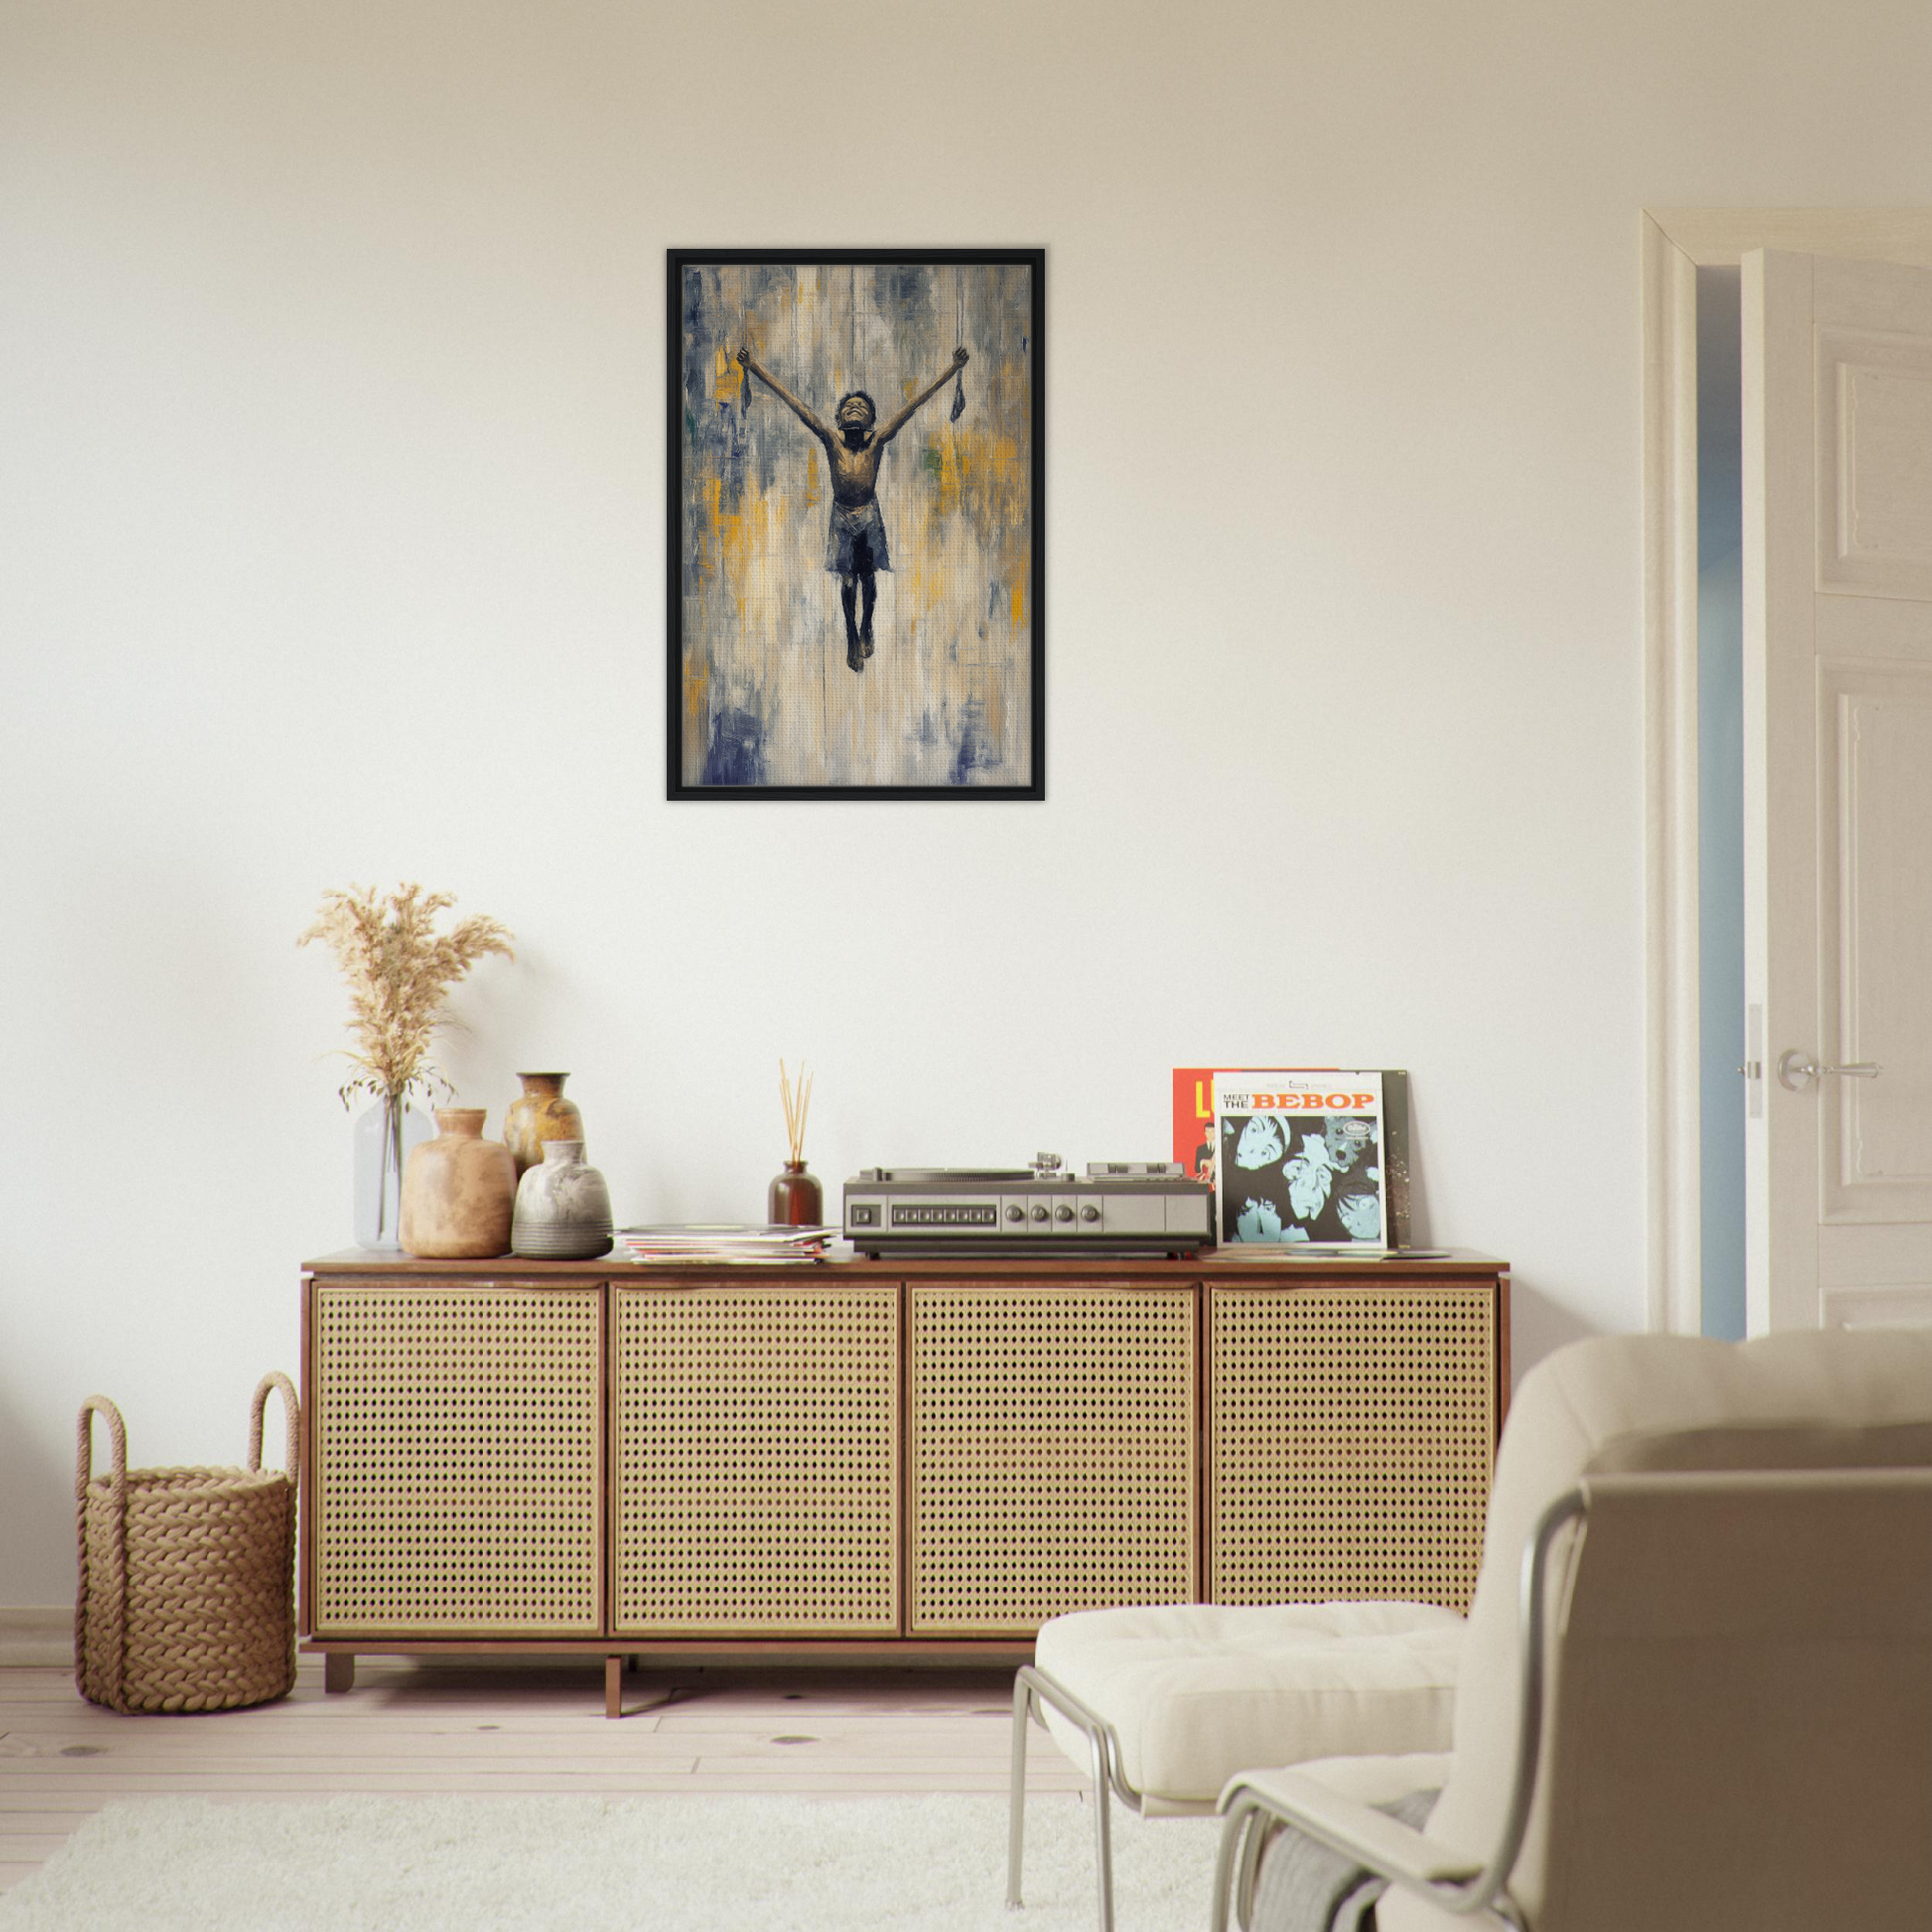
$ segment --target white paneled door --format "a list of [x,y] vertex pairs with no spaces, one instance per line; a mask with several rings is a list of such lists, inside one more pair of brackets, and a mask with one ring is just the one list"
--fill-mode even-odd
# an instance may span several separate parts
[[1749,1319],[1752,1330],[1932,1321],[1932,269],[1763,251],[1744,256],[1744,580],[1748,1125]]

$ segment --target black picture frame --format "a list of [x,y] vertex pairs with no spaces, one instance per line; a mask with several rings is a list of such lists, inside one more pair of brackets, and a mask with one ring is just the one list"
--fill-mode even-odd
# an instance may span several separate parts
[[[798,249],[670,248],[666,253],[666,696],[667,797],[672,800],[761,799],[776,800],[1044,800],[1045,789],[1045,251],[1042,247]],[[714,711],[694,726],[696,702],[709,702],[709,639],[687,635],[687,577],[697,543],[693,451],[700,423],[715,437],[728,433],[714,412],[785,406],[734,370],[717,373],[722,350],[715,322],[704,336],[703,271],[786,268],[853,271],[847,326],[856,333],[860,306],[857,277],[870,269],[1025,268],[1024,406],[1027,487],[1025,584],[1024,648],[1009,634],[1001,673],[1009,679],[1024,660],[1027,718],[1018,724],[998,710],[1004,746],[1026,746],[1027,767],[1011,784],[965,777],[948,783],[759,782],[764,759],[732,760],[719,756],[720,716]],[[852,617],[841,617],[839,578],[827,593],[826,651],[835,651],[841,679],[848,674]],[[971,773],[975,749],[990,762],[988,734],[976,744],[968,729],[954,768]],[[754,400],[726,402],[719,393],[736,375]],[[687,661],[702,657],[706,678],[692,676]],[[1013,367],[1003,336],[999,372]],[[828,284],[824,274],[814,274],[814,288]],[[813,405],[831,410],[828,394]]]

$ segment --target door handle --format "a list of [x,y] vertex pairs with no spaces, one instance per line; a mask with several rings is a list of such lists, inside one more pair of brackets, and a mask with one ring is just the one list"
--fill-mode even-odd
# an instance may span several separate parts
[[1836,1077],[1871,1079],[1878,1077],[1883,1069],[1878,1063],[1857,1062],[1840,1066],[1824,1065],[1795,1047],[1785,1052],[1778,1062],[1777,1071],[1781,1084],[1791,1091],[1802,1091],[1812,1082],[1823,1077]]

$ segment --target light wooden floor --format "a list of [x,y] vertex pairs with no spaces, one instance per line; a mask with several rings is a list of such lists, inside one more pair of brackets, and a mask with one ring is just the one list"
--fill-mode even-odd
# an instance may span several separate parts
[[[291,1697],[250,1711],[168,1717],[123,1717],[80,1700],[69,1669],[0,1668],[0,1889],[20,1881],[102,1805],[141,1795],[307,1799],[347,1793],[952,1792],[1004,1792],[1009,1758],[1011,1671],[687,1669],[626,1677],[623,1719],[603,1717],[602,1660],[539,1666],[360,1660],[352,1693],[325,1695],[320,1660],[303,1657]],[[1036,1728],[1029,1750],[1030,1790],[1079,1790],[1079,1775]]]

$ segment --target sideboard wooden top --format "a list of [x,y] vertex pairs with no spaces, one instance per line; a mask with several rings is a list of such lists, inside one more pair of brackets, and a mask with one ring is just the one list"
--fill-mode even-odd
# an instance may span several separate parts
[[1505,1261],[1467,1249],[1426,1250],[1427,1256],[1356,1259],[1327,1255],[1303,1259],[1288,1250],[1269,1250],[1264,1258],[1252,1250],[1205,1248],[1195,1257],[1060,1254],[1035,1257],[971,1256],[866,1259],[853,1255],[800,1263],[736,1265],[726,1262],[637,1263],[614,1256],[571,1262],[532,1260],[509,1255],[487,1258],[437,1260],[357,1249],[341,1250],[303,1263],[304,1274],[344,1277],[491,1279],[558,1284],[732,1278],[926,1279],[1105,1279],[1181,1283],[1208,1279],[1221,1282],[1306,1275],[1312,1281],[1492,1279],[1509,1271]]

